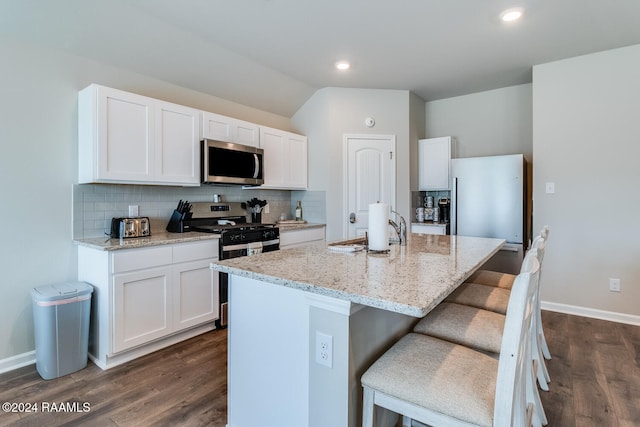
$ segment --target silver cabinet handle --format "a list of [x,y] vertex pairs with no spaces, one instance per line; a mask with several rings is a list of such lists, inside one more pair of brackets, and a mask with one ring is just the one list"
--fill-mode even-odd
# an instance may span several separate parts
[[352,222],[352,224],[356,222],[356,215],[353,211],[351,214],[350,212],[349,220],[351,224]]

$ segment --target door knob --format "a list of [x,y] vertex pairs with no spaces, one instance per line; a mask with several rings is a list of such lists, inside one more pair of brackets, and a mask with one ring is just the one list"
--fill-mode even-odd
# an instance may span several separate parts
[[353,211],[351,214],[350,212],[349,220],[351,224],[352,222],[352,224],[356,222],[356,215]]

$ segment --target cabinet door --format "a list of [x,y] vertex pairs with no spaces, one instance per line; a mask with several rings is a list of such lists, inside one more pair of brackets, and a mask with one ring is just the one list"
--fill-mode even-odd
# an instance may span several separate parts
[[313,242],[321,241],[325,240],[325,227],[314,228],[295,230],[286,230],[286,227],[280,227],[280,248],[282,249],[300,246]]
[[200,111],[191,108],[161,101],[156,102],[156,144],[155,171],[156,181],[168,184],[199,185],[200,181],[200,160],[199,147]]
[[96,85],[95,92],[97,107],[97,160],[97,171],[95,177],[97,181],[133,181],[144,182],[153,180],[154,142],[154,127],[153,100],[146,97]]
[[175,331],[179,330],[217,319],[219,315],[218,272],[210,269],[210,260],[203,260],[174,265],[173,304]]
[[232,137],[234,143],[236,143],[255,147],[259,147],[260,138],[259,130],[259,126],[252,123],[234,119],[232,123]]
[[286,182],[285,178],[286,169],[289,165],[285,155],[285,136],[283,132],[274,129],[264,128],[260,128],[260,146],[264,151],[263,161],[264,165],[264,186],[281,188],[285,186]]
[[411,224],[411,232],[418,234],[427,234],[446,235],[446,227],[444,226],[424,224]]
[[307,189],[307,137],[275,129],[260,127],[260,147],[264,149],[264,187],[280,188],[285,189]]
[[201,135],[203,139],[210,139],[228,142],[233,142],[233,126],[231,118],[217,114],[208,112],[202,112],[202,131]]
[[450,171],[452,147],[452,137],[441,137],[439,138],[434,138],[419,140],[419,190],[423,191],[446,190],[450,190]]
[[116,353],[145,343],[164,336],[173,331],[172,310],[171,312],[172,298],[171,290],[172,272],[171,267],[158,268],[121,274],[113,276],[114,293],[113,310],[113,352]]
[[218,140],[219,141],[231,142],[251,146],[258,147],[260,134],[258,125],[248,122],[209,112],[202,112],[202,138]]
[[308,173],[307,137],[296,135],[291,135],[288,137],[289,159],[290,171],[289,182],[289,187],[295,189],[306,189],[308,183],[307,179]]

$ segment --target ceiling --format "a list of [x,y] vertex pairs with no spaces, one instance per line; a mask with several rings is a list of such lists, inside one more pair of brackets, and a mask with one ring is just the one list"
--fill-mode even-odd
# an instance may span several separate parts
[[[640,43],[640,0],[324,0],[312,2],[305,0],[3,0],[0,4],[0,34],[56,48],[259,109],[290,117],[320,88],[337,87],[409,90],[428,101],[531,82],[532,66],[552,61]],[[524,16],[518,23],[506,24],[498,19],[500,12],[510,7],[524,7]],[[335,61],[347,59],[353,64],[349,72],[338,72],[334,67]]]

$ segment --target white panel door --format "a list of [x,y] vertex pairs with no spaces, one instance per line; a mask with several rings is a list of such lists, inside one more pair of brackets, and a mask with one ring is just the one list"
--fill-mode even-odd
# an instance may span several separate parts
[[156,180],[169,183],[199,185],[200,180],[199,130],[200,112],[191,108],[164,102],[157,102],[156,134],[157,138],[156,147]]
[[202,115],[202,129],[201,136],[205,139],[212,139],[227,142],[233,142],[233,128],[232,123],[233,119],[231,118],[213,113],[203,112]]
[[153,100],[146,97],[109,88],[99,87],[97,96],[98,136],[97,180],[146,181],[153,181],[154,141],[154,127]]
[[210,268],[210,260],[203,260],[175,265],[174,270],[173,293],[173,303],[175,330],[179,330],[217,319],[219,314],[218,273]]
[[114,285],[114,329],[113,352],[118,352],[162,337],[172,332],[171,291],[171,267],[159,268],[115,275],[113,279]]
[[379,202],[389,204],[392,209],[396,210],[395,201],[395,136],[345,135],[347,175],[346,207],[345,220],[348,225],[346,237],[351,238],[364,235],[368,228],[368,204]]

